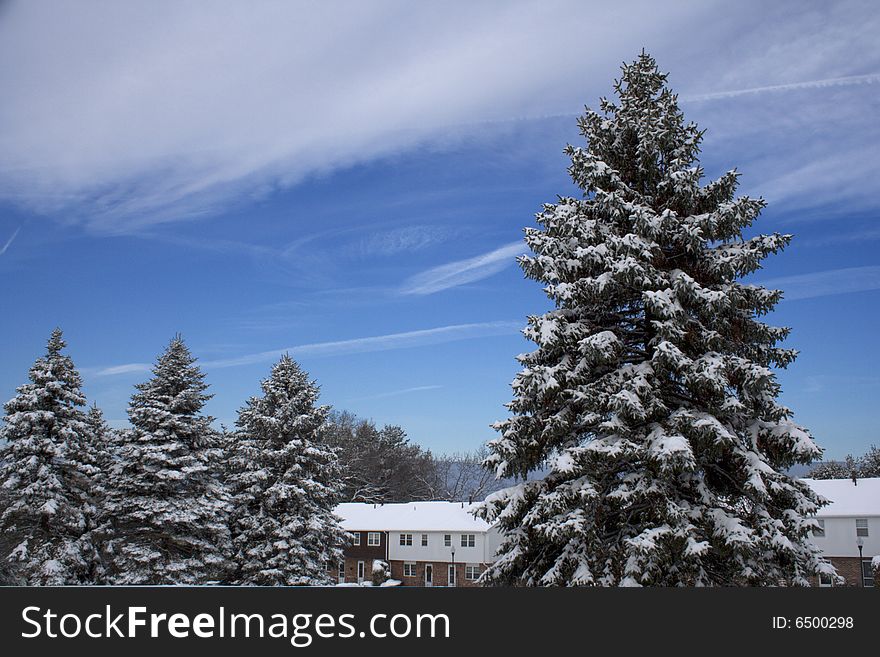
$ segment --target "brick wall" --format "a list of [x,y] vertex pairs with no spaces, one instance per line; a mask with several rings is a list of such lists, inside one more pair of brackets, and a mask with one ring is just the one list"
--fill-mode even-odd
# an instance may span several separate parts
[[[404,561],[393,559],[390,563],[392,579],[400,580],[403,586],[425,586],[425,570],[427,565],[432,566],[432,580],[433,586],[448,587],[449,562],[431,562],[415,561],[415,576],[404,576]],[[456,587],[471,587],[480,586],[474,581],[465,579],[465,563],[455,563],[455,571]],[[481,565],[481,572],[485,569],[485,565]]]
[[358,561],[364,561],[364,570],[363,581],[372,581],[372,572],[373,558],[365,557],[357,557],[345,556],[345,583],[358,583],[357,570]]
[[860,563],[858,557],[831,557],[830,560],[837,570],[838,574],[844,578],[845,582],[845,586],[861,586],[861,578]]
[[[828,559],[837,570],[838,575],[844,578],[843,586],[852,587],[858,587],[862,585],[860,565],[860,561],[858,557],[828,557]],[[813,586],[818,586],[818,582],[817,578],[812,578],[812,582]]]

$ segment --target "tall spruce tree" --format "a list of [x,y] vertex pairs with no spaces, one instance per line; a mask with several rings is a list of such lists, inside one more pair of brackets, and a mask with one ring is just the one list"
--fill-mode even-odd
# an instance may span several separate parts
[[98,566],[98,558],[91,535],[99,495],[93,479],[95,472],[88,458],[85,417],[81,409],[85,402],[81,378],[70,357],[62,352],[66,345],[60,329],[55,329],[48,342],[46,354],[35,362],[28,373],[30,382],[19,387],[16,396],[5,404],[5,422],[0,435],[7,442],[0,457],[0,484],[5,505],[0,513],[0,552],[8,578],[32,585],[62,585],[92,583]]
[[128,411],[132,429],[121,432],[107,479],[104,530],[110,581],[119,584],[201,584],[224,579],[228,562],[230,544],[228,526],[229,499],[217,476],[220,457],[216,433],[211,427],[212,417],[200,415],[205,402],[210,399],[204,377],[182,339],[178,336],[173,339],[152,370],[152,378],[136,387],[138,392],[132,396]]
[[541,228],[527,228],[525,240],[535,255],[519,259],[526,276],[542,283],[555,308],[540,316],[530,316],[524,333],[538,348],[518,358],[523,367],[514,380],[510,418],[498,423],[486,463],[499,477],[524,476],[545,466],[547,475],[491,495],[481,513],[498,521],[505,536],[497,560],[485,575],[486,583],[537,585],[803,585],[817,569],[830,570],[807,538],[820,499],[803,483],[785,474],[790,465],[811,463],[821,452],[807,431],[790,420],[792,412],[776,401],[781,389],[771,368],[790,364],[797,352],[778,346],[790,331],[760,322],[783,293],[739,282],[790,241],[788,234],[744,236],[766,203],[735,194],[739,174],[734,170],[703,186],[698,155],[703,132],[686,121],[653,58],[643,52],[614,85],[618,101],[600,100],[601,113],[588,110],[578,123],[587,148],[568,147],[571,179],[585,192],[582,198],[560,198],[536,216]]
[[285,355],[272,368],[270,376],[261,383],[263,396],[250,398],[239,412],[234,450],[232,484],[236,509],[233,527],[237,583],[249,585],[310,585],[329,583],[325,564],[339,562],[346,535],[332,511],[340,497],[342,479],[336,451],[324,442],[322,435],[329,410],[327,406],[316,406],[319,388],[291,357]]

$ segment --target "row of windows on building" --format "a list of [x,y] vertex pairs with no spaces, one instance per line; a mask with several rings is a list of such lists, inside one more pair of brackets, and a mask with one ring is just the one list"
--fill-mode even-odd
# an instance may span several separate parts
[[[480,577],[482,567],[478,564],[464,564],[464,575],[466,580],[475,581]],[[417,577],[416,562],[404,562],[403,567],[403,577]],[[358,581],[363,581],[366,573],[366,562],[362,560],[357,562],[357,577]],[[447,564],[449,583],[453,584],[456,578],[455,571],[455,564]],[[345,563],[341,562],[336,565],[339,580],[343,581],[345,577]],[[328,571],[332,571],[334,567],[329,561],[326,566]]]
[[[864,519],[855,519],[856,537],[869,537],[868,520],[863,518]],[[817,519],[817,526],[814,526],[813,532],[814,536],[821,537],[825,536],[825,519]]]
[[[475,538],[475,534],[460,534],[460,547],[475,547],[476,542]],[[381,545],[381,532],[367,532],[367,546],[377,546]],[[399,544],[402,546],[413,546],[413,533],[401,533],[399,536]],[[352,543],[355,547],[361,545],[361,534],[357,532],[352,534]],[[421,533],[420,543],[423,548],[429,546],[429,534]],[[452,547],[452,534],[444,534],[444,547]]]
[[[480,566],[468,564],[464,567],[465,580],[474,581],[478,579],[480,575]],[[417,575],[415,562],[404,562],[403,567],[403,577],[416,577]],[[450,579],[454,579],[454,575],[452,569],[450,572]],[[450,569],[453,567],[450,563]]]

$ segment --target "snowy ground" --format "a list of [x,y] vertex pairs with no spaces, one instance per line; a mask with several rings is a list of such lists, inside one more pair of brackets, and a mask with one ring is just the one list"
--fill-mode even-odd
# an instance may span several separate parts
[[[374,585],[372,581],[365,581],[360,583],[340,583],[335,586],[339,587],[373,587]],[[402,585],[400,580],[389,579],[380,585],[380,587],[392,587]]]

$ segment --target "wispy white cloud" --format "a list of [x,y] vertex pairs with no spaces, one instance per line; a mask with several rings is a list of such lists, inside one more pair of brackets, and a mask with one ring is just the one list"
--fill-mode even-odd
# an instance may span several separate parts
[[842,213],[878,208],[877,196],[869,181],[880,176],[880,162],[876,156],[877,142],[871,132],[880,133],[876,127],[861,133],[864,141],[860,143],[841,143],[833,152],[816,153],[813,148],[805,147],[774,156],[770,161],[757,162],[750,175],[759,181],[748,189],[749,195],[765,197],[773,208],[776,203],[788,212],[811,209],[825,209],[828,217],[835,217]]
[[824,393],[829,389],[863,389],[867,387],[873,387],[880,386],[880,377],[872,376],[856,376],[851,373],[844,375],[826,374],[810,375],[803,378],[802,388],[805,393],[814,394]]
[[438,385],[421,385],[377,394],[353,398],[347,401],[358,401],[375,400],[400,396],[412,393],[419,392],[441,389],[444,386]]
[[91,368],[81,368],[82,374],[98,376],[98,377],[134,373],[148,372],[152,369],[152,365],[145,363],[130,363],[114,366]]
[[880,226],[872,228],[868,228],[846,232],[834,232],[817,238],[805,239],[797,239],[796,246],[806,248],[817,247],[824,247],[829,245],[842,244],[880,240]]
[[784,299],[789,301],[880,289],[880,266],[865,266],[821,271],[798,275],[781,277],[760,281],[760,284],[770,289],[781,289],[784,293]]
[[148,4],[85,2],[73,5],[35,0],[7,5],[0,27],[0,79],[5,97],[0,112],[0,195],[49,213],[78,209],[79,220],[103,231],[126,232],[159,222],[204,215],[233,201],[264,195],[313,175],[424,146],[444,143],[456,126],[518,114],[550,113],[582,104],[583,90],[576,81],[603,80],[646,42],[672,43],[721,2],[680,2],[657,12],[651,0],[628,0],[597,10],[577,0],[548,0],[544,2],[414,3],[401,0],[256,3],[214,2],[209,12],[202,4],[160,0]]
[[0,249],[0,256],[4,255],[17,237],[21,229],[21,226],[19,226],[6,241]]
[[448,239],[452,232],[449,228],[440,226],[412,225],[374,233],[362,239],[355,247],[361,256],[389,256],[404,253],[414,253],[443,242]]
[[219,368],[232,367],[270,361],[285,353],[298,357],[317,357],[392,350],[492,336],[516,333],[521,327],[521,322],[511,321],[489,322],[452,325],[420,330],[345,340],[306,344],[250,354],[234,358],[209,361],[202,363],[207,368]]
[[[242,355],[237,357],[202,361],[200,365],[206,369],[217,369],[251,365],[275,360],[285,353],[295,357],[319,357],[393,350],[407,348],[494,336],[515,334],[522,328],[522,321],[494,321],[487,322],[451,325],[412,331],[344,340],[304,344]],[[141,363],[132,363],[102,368],[83,368],[83,372],[97,376],[108,376],[136,372],[148,371],[152,366]]]
[[486,253],[470,258],[456,261],[428,269],[413,276],[403,283],[399,292],[404,295],[427,295],[486,278],[499,272],[515,262],[515,256],[523,253],[527,250],[522,240],[508,244]]
[[870,84],[880,84],[880,72],[871,74],[848,76],[781,84],[761,86],[742,89],[729,90],[685,96],[681,99],[685,102],[696,102],[728,99],[743,96],[808,89],[820,89],[834,87]]
[[[130,233],[156,223],[203,216],[229,204],[265,196],[310,176],[410,150],[447,144],[469,125],[473,135],[509,116],[550,116],[571,112],[605,92],[618,65],[647,45],[678,89],[706,90],[691,99],[716,100],[769,96],[772,92],[864,86],[874,82],[880,59],[876,36],[880,22],[873,0],[851,0],[832,3],[764,2],[679,1],[659,9],[652,0],[624,0],[601,7],[575,0],[548,0],[544,2],[413,3],[402,0],[250,3],[214,2],[208,12],[201,4],[159,0],[150,3],[62,2],[33,1],[6,4],[0,27],[0,84],[5,91],[0,111],[0,198],[85,223],[98,231]],[[725,105],[715,102],[695,105],[695,109]],[[716,20],[721,6],[726,20]]]

